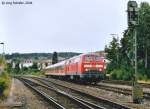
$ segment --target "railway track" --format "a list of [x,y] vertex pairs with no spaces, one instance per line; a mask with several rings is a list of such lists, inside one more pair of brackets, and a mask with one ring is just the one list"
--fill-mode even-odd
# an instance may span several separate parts
[[[105,90],[110,91],[121,94],[128,95],[132,95],[132,90],[130,89],[116,87],[103,85],[98,84],[96,85],[91,85],[93,86],[89,85],[88,86],[93,88],[94,86],[96,88]],[[148,92],[143,92],[143,95],[144,99],[149,100],[150,100],[150,93]],[[117,84],[123,84],[121,85],[125,84],[123,85],[131,84],[131,82],[119,81],[121,83],[117,83],[117,81],[113,81]],[[107,81],[108,82],[104,81],[106,82],[102,81],[105,83],[111,83]],[[148,84],[144,85],[147,87],[148,87]]]
[[[123,85],[132,86],[132,82],[130,81],[116,80],[104,80],[101,82],[105,83],[114,84]],[[145,88],[150,88],[150,84],[148,83],[141,83],[139,82],[140,85]]]
[[44,92],[40,90],[35,87],[37,85],[34,84],[30,81],[24,80],[26,79],[18,78],[21,82],[22,81],[25,85],[33,90],[38,94],[43,97],[46,101],[53,105],[55,108],[62,109],[67,109],[60,104],[58,103],[57,102],[55,99],[48,95]]
[[[95,88],[104,89],[104,90],[108,90],[108,91],[116,92],[116,93],[124,94],[124,95],[132,95],[132,90],[131,89],[119,88],[118,87],[113,87],[114,86],[96,85],[94,86]],[[150,100],[150,93],[147,92],[143,92],[143,97],[144,97],[144,99]],[[93,86],[92,87],[93,87]]]
[[[51,104],[52,104],[58,109],[71,109],[69,108],[78,109],[107,109],[103,107],[90,102],[85,100],[83,100],[77,97],[71,95],[54,87],[47,86],[43,84],[43,85],[33,81],[29,80],[30,79],[21,78],[20,80],[22,81],[31,88],[41,95],[48,100],[50,99]],[[49,96],[48,93],[53,93],[55,92],[58,96],[59,94],[59,98],[56,99]],[[62,103],[62,101],[67,101],[67,102],[65,103]],[[68,99],[66,100],[64,99]],[[65,106],[63,105],[65,104]],[[45,91],[46,90],[48,91]],[[49,91],[51,92],[48,92]],[[64,97],[61,97],[62,96]],[[70,100],[68,101],[67,100]]]
[[[92,104],[96,104],[97,106],[101,106],[105,108],[106,109],[132,109],[129,107],[125,106],[118,103],[114,102],[111,101],[100,97],[96,97],[80,91],[75,89],[69,88],[65,86],[63,86],[61,85],[48,80],[49,79],[44,78],[40,78],[34,77],[35,78],[31,78],[37,80],[43,84],[47,85],[47,86],[56,88],[56,86],[58,90],[63,90],[64,93],[67,93],[73,96],[78,98],[78,99],[82,100],[83,103],[86,99],[87,101],[85,102],[90,102]],[[94,109],[99,109],[95,107],[94,107]]]
[[[132,95],[132,90],[130,89],[116,87],[110,86],[106,85],[108,86],[105,85],[100,84],[96,85],[91,85],[93,86],[89,85],[89,87],[93,87],[105,90],[110,91],[121,94],[128,95]],[[119,81],[119,83],[116,81],[112,82],[117,84],[128,85],[126,84],[131,85],[133,84],[131,82]],[[150,100],[150,93],[148,92],[143,92],[143,96],[145,98],[143,99]],[[141,86],[143,84],[143,88],[145,85],[148,89],[148,85],[150,87],[148,84],[147,84],[141,83]],[[107,81],[104,82],[103,80],[104,83],[111,83]]]

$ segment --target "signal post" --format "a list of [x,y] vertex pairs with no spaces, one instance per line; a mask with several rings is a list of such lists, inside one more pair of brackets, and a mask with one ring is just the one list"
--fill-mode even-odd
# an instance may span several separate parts
[[134,47],[134,56],[135,54],[134,59],[134,67],[135,71],[133,79],[132,92],[132,99],[134,103],[142,103],[143,99],[143,91],[142,87],[138,84],[137,79],[138,81],[137,66],[137,27],[139,26],[138,21],[138,5],[136,1],[129,1],[128,4],[127,8],[128,7],[127,11],[128,15],[128,23],[129,29],[133,32],[134,44],[133,43]]

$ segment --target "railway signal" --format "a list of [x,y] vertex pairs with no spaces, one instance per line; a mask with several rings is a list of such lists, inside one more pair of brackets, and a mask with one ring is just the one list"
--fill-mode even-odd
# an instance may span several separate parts
[[135,103],[141,103],[143,98],[143,90],[141,86],[137,83],[138,78],[137,75],[137,32],[136,30],[138,26],[138,5],[136,1],[129,1],[128,4],[127,8],[128,7],[127,13],[128,11],[128,22],[129,30],[130,28],[133,32],[134,42],[134,55],[135,53],[134,61],[134,65],[135,71],[133,81],[132,96],[134,104]]
[[129,1],[128,4],[128,11],[127,9],[128,15],[128,25],[129,27],[133,27],[137,25],[138,23],[138,3],[137,5],[136,1]]

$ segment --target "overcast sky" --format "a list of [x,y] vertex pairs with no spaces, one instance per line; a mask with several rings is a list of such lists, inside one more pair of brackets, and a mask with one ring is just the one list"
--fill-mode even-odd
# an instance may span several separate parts
[[[51,52],[55,51],[59,52],[63,51],[84,52],[82,53],[103,50],[105,45],[111,41],[112,37],[110,34],[118,34],[119,37],[123,37],[122,36],[123,31],[127,28],[127,19],[126,12],[127,4],[128,0],[31,0],[33,4],[31,5],[3,5],[0,2],[0,41],[5,42],[5,49],[6,53],[21,52],[21,53],[38,52]],[[142,1],[146,1],[150,2],[150,0],[137,0],[139,4]],[[2,46],[0,46],[0,52],[2,52]],[[1,2],[7,0],[0,0]],[[6,1],[12,1],[8,0]]]

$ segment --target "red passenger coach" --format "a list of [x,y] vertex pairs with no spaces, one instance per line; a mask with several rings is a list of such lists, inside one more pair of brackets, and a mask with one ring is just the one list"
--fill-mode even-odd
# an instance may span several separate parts
[[103,79],[104,79],[104,58],[91,53],[89,54],[82,54],[66,60],[50,66],[46,67],[46,71],[45,75],[47,76],[56,77],[67,79],[78,80],[78,81],[91,82],[97,82]]

